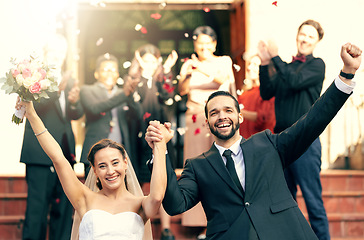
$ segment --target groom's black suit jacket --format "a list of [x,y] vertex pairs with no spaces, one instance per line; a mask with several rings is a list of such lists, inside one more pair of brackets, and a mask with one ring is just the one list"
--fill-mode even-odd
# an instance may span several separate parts
[[283,170],[300,156],[322,132],[339,110],[350,95],[342,92],[333,83],[323,95],[319,98],[306,115],[301,118],[292,126],[279,134],[273,134],[268,130],[259,133],[247,139],[242,139],[241,146],[243,152],[245,167],[245,197],[235,186],[228,172],[216,147],[213,145],[210,150],[195,158],[187,160],[182,175],[178,181],[169,161],[167,161],[167,167],[168,183],[163,205],[166,211],[171,215],[183,213],[201,201],[208,220],[207,229],[207,239],[257,239],[256,235],[262,240],[297,240],[301,239],[312,240],[317,238],[289,192],[284,176]]

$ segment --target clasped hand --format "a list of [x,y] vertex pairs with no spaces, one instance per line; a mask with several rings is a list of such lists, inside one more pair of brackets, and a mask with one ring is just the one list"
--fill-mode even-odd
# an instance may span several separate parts
[[153,149],[154,147],[154,143],[160,142],[164,142],[166,144],[172,139],[174,135],[174,131],[172,130],[171,129],[171,123],[167,122],[163,124],[162,124],[158,121],[150,121],[145,135],[145,139],[150,147]]

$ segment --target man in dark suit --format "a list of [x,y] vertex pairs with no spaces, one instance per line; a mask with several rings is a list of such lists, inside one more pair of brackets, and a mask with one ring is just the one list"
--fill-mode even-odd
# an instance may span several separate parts
[[[50,215],[49,235],[49,239],[62,240],[70,239],[72,223],[73,208],[66,196],[63,190],[53,166],[52,162],[40,146],[28,121],[26,122],[20,162],[26,163],[26,179],[28,187],[27,205],[23,230],[23,239],[29,239],[38,240],[47,239],[46,235],[48,223],[47,216]],[[79,100],[79,89],[76,81],[72,79],[70,73],[64,73],[59,86],[59,91],[55,92],[49,93],[50,99],[43,99],[39,102],[34,102],[34,107],[48,130],[54,137],[61,147],[66,157],[72,165],[75,163],[75,140],[71,124],[71,120],[78,120],[83,114],[83,109]],[[57,34],[45,48],[45,60],[49,63],[55,65],[60,72],[67,50],[67,43],[63,36]]]
[[[167,160],[167,188],[163,204],[166,211],[172,216],[186,211],[201,201],[205,211],[208,222],[207,227],[207,239],[286,240],[307,240],[318,239],[299,209],[296,201],[292,198],[284,177],[284,169],[294,162],[310,145],[321,133],[340,109],[350,95],[354,85],[350,79],[359,67],[361,62],[361,50],[350,44],[346,44],[342,47],[341,55],[344,65],[341,76],[337,77],[332,84],[305,115],[289,128],[279,134],[273,134],[268,130],[258,133],[246,140],[239,135],[239,124],[243,119],[239,112],[239,106],[237,100],[228,93],[220,91],[212,94],[206,103],[205,110],[208,125],[214,137],[215,142],[209,151],[187,161],[179,181]],[[151,147],[154,141],[159,141],[160,137],[157,125],[150,125],[147,130],[146,139]]]
[[128,111],[129,107],[135,105],[132,93],[135,91],[137,81],[134,82],[131,80],[126,81],[124,88],[119,88],[116,84],[119,76],[118,61],[116,57],[108,53],[98,57],[96,61],[96,68],[94,74],[97,81],[92,85],[85,85],[81,87],[80,96],[82,105],[83,105],[86,117],[86,132],[81,157],[81,162],[85,164],[85,175],[86,177],[90,168],[90,164],[87,158],[88,153],[92,145],[102,139],[107,138],[111,139],[119,143],[123,144],[128,153],[131,160],[135,159],[131,150],[129,131],[125,112]]
[[[320,24],[313,20],[307,20],[301,24],[298,30],[296,39],[297,47],[297,55],[293,57],[291,63],[285,63],[278,55],[278,49],[272,40],[267,45],[260,41],[258,54],[262,62],[259,70],[260,82],[260,94],[265,101],[275,97],[275,102],[276,124],[274,128],[274,133],[279,133],[294,124],[301,116],[305,114],[319,97],[322,89],[322,85],[325,77],[325,64],[322,59],[313,56],[313,52],[320,40],[323,38],[324,32]],[[297,186],[299,184],[306,205],[310,223],[312,228],[320,240],[330,240],[329,225],[322,198],[322,189],[320,177],[321,165],[321,144],[318,137],[302,156],[285,170],[285,178],[292,195],[296,200]],[[269,75],[270,70],[274,70],[277,74]]]

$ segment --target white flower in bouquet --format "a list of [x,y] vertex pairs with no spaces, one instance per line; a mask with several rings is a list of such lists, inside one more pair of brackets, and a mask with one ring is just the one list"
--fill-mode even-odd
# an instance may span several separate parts
[[[1,89],[5,91],[6,94],[17,93],[20,97],[22,101],[40,101],[41,98],[49,98],[47,91],[48,92],[53,92],[58,91],[58,86],[57,79],[54,75],[54,67],[45,64],[39,61],[37,57],[30,56],[30,59],[26,59],[20,62],[18,62],[13,58],[9,61],[15,66],[6,73],[6,77],[0,78],[0,83],[4,83]],[[24,113],[24,109],[19,109],[21,110],[16,110],[11,120],[17,124],[23,122]]]

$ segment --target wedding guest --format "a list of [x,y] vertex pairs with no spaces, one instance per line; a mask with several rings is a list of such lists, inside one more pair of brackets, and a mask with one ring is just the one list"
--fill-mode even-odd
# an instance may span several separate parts
[[[260,69],[260,92],[263,99],[268,100],[275,96],[276,125],[274,129],[274,133],[280,133],[290,126],[309,110],[311,106],[319,97],[322,89],[322,85],[325,77],[325,62],[320,58],[313,57],[313,52],[320,40],[323,38],[324,32],[320,24],[313,20],[307,20],[299,26],[296,38],[297,51],[297,55],[292,58],[292,62],[288,63],[284,62],[278,55],[278,49],[275,43],[271,42],[267,45],[261,41],[259,45],[259,55],[262,61]],[[329,225],[322,198],[322,189],[320,177],[321,165],[321,145],[320,140],[318,137],[302,156],[293,164],[285,170],[285,175],[288,185],[293,197],[296,199],[297,185],[299,185],[306,204],[309,220],[313,229],[320,240],[325,240],[330,239]],[[277,73],[273,76],[268,75],[268,65],[271,61]]]
[[[27,197],[27,203],[23,228],[22,239],[35,239],[33,240],[57,239],[62,240],[70,238],[72,222],[73,208],[63,191],[51,160],[41,148],[32,129],[28,119],[26,120],[23,142],[20,159],[21,162],[26,164],[26,180],[28,188]],[[79,92],[78,81],[73,79],[70,72],[63,72],[62,68],[67,52],[67,42],[63,35],[51,36],[44,49],[44,62],[54,65],[61,80],[59,84],[59,92],[48,93],[49,99],[42,98],[39,102],[35,102],[34,106],[48,131],[54,135],[55,140],[60,146],[66,159],[72,166],[75,162],[75,140],[70,121],[79,119],[83,114],[83,110],[79,98]],[[48,213],[49,215],[49,236],[46,236],[48,224]]]
[[[128,77],[133,79],[139,82],[134,94],[135,102],[141,107],[137,111],[141,113],[139,117],[140,121],[136,121],[135,117],[128,115],[133,111],[130,107],[127,115],[128,121],[131,131],[130,137],[136,139],[132,142],[138,142],[135,147],[138,154],[138,158],[134,163],[138,164],[138,178],[141,183],[145,183],[150,181],[150,172],[146,165],[147,160],[151,157],[151,149],[144,139],[144,135],[150,120],[157,120],[161,122],[169,121],[167,114],[169,106],[167,105],[168,101],[174,99],[175,92],[172,80],[173,75],[171,70],[178,58],[177,51],[172,51],[163,64],[160,50],[155,46],[151,44],[146,44],[138,48],[135,52],[135,56],[129,69]],[[170,229],[170,217],[161,206],[159,213],[161,225],[161,240],[174,240],[175,238]],[[174,146],[169,142],[168,151],[175,162],[176,156],[174,150]],[[140,138],[139,137],[140,132],[144,134]]]
[[257,55],[253,55],[247,59],[247,73],[246,77],[244,81],[243,93],[238,97],[238,101],[240,105],[241,109],[240,111],[244,118],[244,122],[240,124],[239,132],[240,130],[240,135],[247,139],[252,135],[266,129],[273,131],[275,124],[274,101],[274,97],[269,100],[263,100],[260,95],[259,85],[259,71],[260,59]]
[[[208,26],[200,26],[193,31],[193,40],[195,53],[182,66],[180,72],[179,91],[181,96],[187,95],[187,110],[185,114],[185,123],[184,146],[183,155],[184,153],[184,161],[189,158],[193,157],[202,152],[208,150],[211,145],[213,138],[205,125],[204,112],[204,105],[209,95],[216,90],[224,90],[229,91],[235,95],[235,81],[232,69],[232,59],[228,56],[216,56],[215,54],[217,43],[217,36],[214,30]],[[206,227],[207,221],[200,203],[196,207],[187,212],[182,215],[182,225],[194,227]],[[205,231],[198,236],[198,239],[205,239]]]
[[[107,138],[122,144],[128,152],[131,147],[129,132],[125,114],[126,110],[125,106],[134,104],[132,96],[136,86],[136,82],[127,81],[123,88],[119,88],[116,84],[119,77],[118,61],[116,57],[107,53],[106,54],[99,56],[96,61],[96,68],[94,74],[94,76],[97,81],[91,85],[84,85],[81,87],[80,94],[81,103],[84,108],[86,118],[85,122],[86,130],[81,156],[81,161],[85,167],[85,176],[87,176],[90,166],[87,157],[88,152],[92,145],[102,139]],[[132,162],[134,158],[132,154],[131,158]]]

